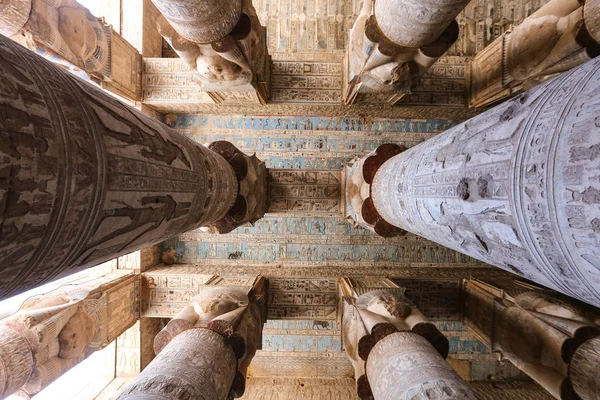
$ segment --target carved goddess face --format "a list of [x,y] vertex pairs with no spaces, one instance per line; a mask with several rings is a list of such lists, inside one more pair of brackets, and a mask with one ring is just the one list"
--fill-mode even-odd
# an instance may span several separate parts
[[62,358],[76,358],[83,354],[92,341],[94,336],[95,328],[95,322],[89,314],[79,311],[71,318],[60,332],[58,337],[60,346],[59,357]]

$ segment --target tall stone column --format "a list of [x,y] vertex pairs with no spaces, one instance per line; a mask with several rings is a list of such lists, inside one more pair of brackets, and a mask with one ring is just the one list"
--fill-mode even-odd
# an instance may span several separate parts
[[577,399],[590,400],[598,397],[597,373],[598,357],[600,353],[600,315],[594,310],[588,310],[563,298],[541,291],[536,292],[517,290],[514,297],[501,284],[499,287],[474,280],[466,280],[463,284],[463,312],[465,325],[494,351],[500,353],[517,367],[527,374],[557,399]]
[[167,400],[184,399],[224,400],[244,396],[247,369],[261,343],[262,326],[266,317],[265,302],[265,282],[263,278],[257,277],[252,288],[246,290],[236,287],[203,286],[199,295],[180,311],[155,338],[154,347],[157,356],[125,390],[119,398],[120,400],[141,399],[163,399]]
[[430,394],[450,396],[443,398],[456,399],[475,399],[468,386],[453,370],[445,360],[449,350],[449,341],[404,295],[404,289],[399,287],[392,280],[353,279],[343,278],[340,283],[340,289],[343,299],[343,317],[342,330],[344,346],[354,368],[358,394],[361,399],[375,399],[410,398],[420,395]]
[[393,226],[413,233],[591,304],[600,305],[600,186],[596,167],[600,159],[600,59],[595,59],[406,151],[391,157],[375,171],[370,191],[374,209],[381,218]]
[[[0,40],[0,109],[3,117],[0,123],[0,212],[1,224],[0,247],[0,298],[4,298],[57,278],[123,255],[191,229],[214,224],[226,217],[238,198],[239,181],[236,176],[245,165],[238,156],[228,159],[180,135],[176,131],[124,104],[2,36]],[[243,202],[235,211],[235,222],[247,217]]]
[[81,285],[67,285],[45,294],[28,298],[14,310],[4,310],[8,316],[0,320],[0,400],[17,392],[25,398],[36,394],[92,353],[107,346],[136,322],[138,306],[135,295],[137,278],[135,275],[117,272],[107,276],[94,279]]
[[476,55],[470,65],[470,107],[481,107],[503,100],[559,74],[586,62],[600,54],[600,40],[595,33],[600,31],[600,19],[595,15],[600,9],[600,0],[587,0],[583,6],[578,0],[552,0],[527,18],[520,24],[497,39],[485,49]]
[[267,51],[265,28],[261,25],[251,0],[216,0],[202,1],[180,0],[152,0],[163,16],[157,22],[160,33],[194,73],[194,80],[199,83],[211,98],[218,104],[245,104],[249,103],[265,104],[270,96],[270,58]]
[[429,69],[452,45],[458,39],[458,24],[454,19],[467,4],[469,0],[446,0],[425,2],[413,0],[365,0],[361,12],[349,34],[347,55],[344,60],[344,100],[345,104],[362,103],[382,103],[395,104],[418,84],[420,79]]

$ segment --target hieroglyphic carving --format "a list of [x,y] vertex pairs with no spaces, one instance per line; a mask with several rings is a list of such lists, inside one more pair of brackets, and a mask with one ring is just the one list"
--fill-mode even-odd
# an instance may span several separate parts
[[[226,371],[217,369],[213,376],[217,384],[228,390],[225,397],[222,390],[212,394],[215,398],[224,399],[241,397],[244,392],[247,369],[256,351],[262,344],[262,328],[266,315],[266,307],[265,279],[256,277],[229,280],[215,277],[200,288],[200,293],[191,300],[154,338],[154,350],[157,356],[148,367],[153,372],[140,375],[127,392],[138,392],[147,394],[155,389],[148,389],[160,384],[164,380],[162,370],[178,367],[170,357],[162,357],[163,352],[169,354],[174,353],[173,344],[180,345],[179,338],[183,336],[188,340],[195,340],[200,336],[211,336],[201,331],[213,332],[225,340],[224,346],[235,354],[234,360],[221,360],[219,354],[207,348],[201,348],[207,352],[196,356],[205,360],[207,364],[220,363],[234,364],[222,367],[227,370],[232,369],[234,377],[228,378]],[[239,283],[249,282],[249,286],[239,286]],[[193,399],[199,394],[188,393]],[[189,371],[190,374],[198,374],[198,371]],[[237,284],[236,286],[222,286],[229,284]]]
[[[366,273],[363,266],[339,266],[321,265],[317,267],[296,265],[283,266],[279,264],[207,264],[202,262],[194,264],[181,264],[166,266],[173,271],[184,271],[205,274],[220,274],[241,275],[246,274],[261,275],[271,278],[307,278],[327,278],[348,276],[353,277],[362,277]],[[369,275],[383,277],[411,278],[418,279],[430,278],[441,279],[461,279],[465,276],[469,276],[475,279],[502,279],[512,275],[500,269],[491,266],[485,267],[469,264],[463,264],[459,266],[452,266],[436,267],[435,264],[425,263],[411,264],[395,263],[391,265],[375,266],[369,266]]]
[[387,336],[378,342],[370,353],[366,363],[366,371],[374,398],[379,399],[387,399],[391,398],[406,399],[414,398],[417,393],[430,398],[439,398],[461,400],[476,400],[475,396],[467,384],[455,373],[447,362],[439,355],[431,344],[421,336],[410,332],[398,332]]
[[597,112],[600,60],[593,60],[569,72],[440,135],[389,160],[377,172],[372,190],[375,206],[384,219],[393,224],[536,282],[592,304],[600,305],[598,269],[600,256],[598,244],[598,182],[595,170],[600,133]]
[[[344,346],[355,371],[357,393],[361,399],[371,399],[375,393],[372,386],[376,384],[381,386],[381,383],[373,380],[366,370],[371,359],[371,354],[382,340],[399,332],[411,332],[424,338],[426,343],[445,358],[449,355],[449,341],[404,295],[405,290],[388,279],[376,278],[372,277],[360,279],[344,278],[339,281],[339,288],[343,301],[342,331]],[[395,367],[379,363],[377,368],[389,369]],[[378,395],[381,396],[381,387]],[[451,371],[450,366],[446,365]]]
[[[288,113],[299,113],[289,106],[296,103],[308,110],[304,115],[315,115],[315,110],[331,108],[339,110],[338,115],[358,112],[350,108],[346,108],[341,105],[341,76],[342,62],[291,61],[282,60],[273,62],[271,79],[272,89],[271,100],[267,108],[272,115],[287,104]],[[208,113],[219,112],[214,107],[208,105],[214,103],[203,89],[194,84],[191,72],[183,60],[168,58],[157,59],[145,58],[144,63],[144,102],[162,109],[180,113],[187,110]],[[412,93],[401,100],[400,104],[410,106],[416,105],[454,107],[462,108],[466,104],[465,57],[442,57],[424,76],[420,84]],[[371,115],[367,110],[382,112],[380,110],[363,106],[363,115]],[[385,116],[390,116],[398,112],[397,108],[389,107]],[[235,107],[228,114],[236,114]],[[363,94],[368,97],[375,94]],[[213,111],[205,107],[213,107]]]
[[256,377],[248,380],[246,393],[242,400],[246,399],[277,400],[281,398],[299,400],[357,400],[356,394],[353,389],[353,382],[351,378],[338,378],[334,379],[328,378],[260,378]]
[[475,382],[470,382],[469,385],[479,400],[502,400],[509,398],[512,400],[550,400],[554,399],[553,397],[534,382],[520,381],[479,381]]
[[343,352],[322,353],[318,352],[280,352],[282,351],[271,352],[259,350],[256,354],[250,367],[248,373],[250,377],[321,377],[326,376],[331,378],[344,377],[352,377],[354,372],[352,366],[347,357]]
[[0,354],[3,354],[0,371],[0,397],[3,398],[19,390],[26,395],[32,395],[39,392],[68,370],[95,351],[103,348],[136,323],[138,301],[135,288],[137,279],[134,275],[118,272],[110,275],[94,279],[81,285],[66,285],[44,294],[30,297],[26,300],[10,315],[0,321]]
[[113,258],[186,230],[210,223],[223,217],[234,202],[238,184],[232,168],[221,156],[181,136],[171,129],[129,107],[3,37],[0,41],[0,66],[3,78],[1,107],[5,115],[0,150],[4,156],[3,168],[7,178],[0,190],[3,207],[0,252],[2,267],[0,296],[5,297],[58,277]]
[[335,320],[337,317],[337,311],[338,299],[335,279],[300,279],[296,278],[290,279],[273,278],[269,280],[268,307],[268,319],[303,319],[326,320]]
[[339,324],[335,321],[307,320],[268,320],[263,329],[263,338],[262,351],[322,352],[341,352],[341,332]]
[[297,61],[273,61],[271,80],[272,90],[271,103],[308,103],[341,104],[341,99],[342,79],[341,62],[319,62]]
[[400,286],[406,289],[405,294],[427,318],[434,321],[439,320],[447,321],[460,319],[460,303],[461,281],[458,279],[451,280],[447,279],[442,280],[414,279],[395,279],[394,281]]
[[340,170],[326,170],[318,171],[270,169],[268,189],[269,197],[268,214],[284,214],[288,213],[314,215],[337,216],[340,210]]

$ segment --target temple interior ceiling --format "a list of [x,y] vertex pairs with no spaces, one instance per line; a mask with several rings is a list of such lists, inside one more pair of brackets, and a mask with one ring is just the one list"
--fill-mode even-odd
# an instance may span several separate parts
[[139,323],[117,343],[117,368],[134,370],[135,361],[154,358],[152,338],[219,274],[223,286],[250,287],[258,274],[268,280],[267,319],[263,329],[261,347],[249,366],[246,394],[242,399],[280,399],[277,389],[294,399],[356,399],[354,371],[342,341],[340,277],[389,277],[397,285],[406,289],[405,295],[450,340],[449,363],[467,382],[492,380],[507,393],[526,399],[528,391],[512,381],[531,381],[525,374],[501,357],[463,324],[462,281],[467,278],[507,282],[514,275],[411,233],[386,239],[353,223],[347,215],[344,168],[387,142],[411,148],[480,113],[469,107],[468,63],[491,43],[547,2],[543,0],[472,0],[458,16],[459,38],[422,78],[418,86],[395,106],[370,104],[344,105],[344,60],[348,46],[348,34],[362,8],[362,0],[252,0],[258,16],[267,33],[266,42],[271,59],[269,104],[215,104],[210,94],[193,81],[193,73],[162,38],[162,53],[143,58],[141,68],[141,96],[145,111],[199,144],[228,140],[247,155],[255,154],[269,169],[267,181],[267,210],[264,217],[225,234],[214,234],[203,228],[177,235],[147,249],[146,256],[119,257],[124,269],[141,271]]
[[[250,375],[263,383],[265,378],[294,379],[311,376],[347,379],[353,370],[342,350],[335,278],[343,276],[359,276],[365,273],[398,276],[398,283],[408,288],[407,293],[451,341],[450,362],[468,380],[524,378],[515,367],[491,354],[460,322],[458,303],[460,277],[487,276],[496,272],[480,262],[411,234],[386,240],[343,219],[344,205],[341,201],[342,166],[388,142],[411,147],[440,133],[474,114],[467,107],[465,68],[467,61],[510,26],[517,23],[544,3],[537,1],[495,1],[473,0],[458,18],[461,33],[457,42],[430,70],[415,91],[395,107],[342,106],[342,65],[348,33],[362,6],[361,0],[254,0],[254,5],[267,32],[267,43],[272,60],[272,96],[269,105],[229,106],[208,104],[209,98],[190,82],[184,65],[150,58],[145,61],[144,95],[147,103],[165,115],[165,122],[199,143],[227,140],[249,155],[254,153],[272,169],[269,176],[269,214],[252,226],[241,227],[227,235],[214,235],[197,230],[163,242],[163,252],[174,251],[181,266],[158,268],[145,274],[152,280],[146,314],[150,317],[172,317],[179,304],[185,304],[194,291],[175,274],[182,272],[200,286],[203,274],[261,273],[270,277],[269,318],[265,327],[262,348],[251,364]],[[163,56],[178,57],[164,44]]]

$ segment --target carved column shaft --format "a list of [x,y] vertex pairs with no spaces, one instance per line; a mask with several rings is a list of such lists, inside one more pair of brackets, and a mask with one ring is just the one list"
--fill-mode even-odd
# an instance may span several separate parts
[[234,170],[222,156],[186,138],[167,126],[118,101],[4,37],[0,37],[0,111],[3,116],[0,126],[0,202],[2,234],[0,238],[0,298],[4,298],[54,279],[164,240],[179,233],[216,222],[225,216],[236,200],[238,183]]
[[242,0],[205,0],[201,1],[193,0],[151,0],[160,12],[161,12],[177,32],[186,39],[195,43],[206,44],[222,38],[231,32],[237,23],[241,15],[242,9]]
[[7,326],[0,325],[0,398],[4,398],[18,390],[26,383],[33,372],[35,365],[35,360],[28,344],[25,338],[13,329]]
[[374,205],[380,216],[391,224],[589,303],[600,306],[600,188],[596,166],[600,160],[600,63],[599,59],[591,61],[444,133],[389,159],[376,172],[371,190]]
[[461,379],[428,341],[418,334],[407,332],[398,332],[387,336],[378,342],[369,355],[366,365],[366,371],[373,394],[374,399],[379,400],[422,398],[437,398],[463,400],[476,398],[467,384]]
[[210,330],[201,328],[194,328],[183,332],[175,337],[122,393],[118,400],[149,399],[177,400],[182,399],[215,400],[226,400],[233,382],[236,375],[236,357],[231,347],[222,336]]
[[404,0],[376,0],[374,6],[374,13],[379,29],[388,39],[400,46],[418,48],[430,44],[440,37],[444,31],[469,2],[465,0],[440,0],[426,1]]

